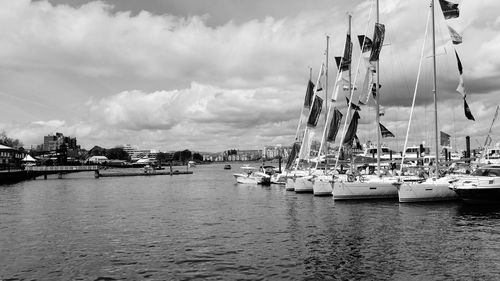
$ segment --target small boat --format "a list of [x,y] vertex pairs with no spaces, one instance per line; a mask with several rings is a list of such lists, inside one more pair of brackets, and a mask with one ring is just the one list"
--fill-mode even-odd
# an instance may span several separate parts
[[237,173],[232,175],[235,177],[237,183],[248,184],[256,184],[269,185],[270,183],[271,176],[260,170],[254,167],[248,166],[244,166],[240,168],[245,172],[241,173]]
[[194,161],[188,161],[188,167],[196,167],[196,162]]
[[477,169],[469,176],[463,176],[451,182],[450,187],[464,202],[475,204],[500,204],[500,165],[487,165]]
[[231,169],[231,165],[227,164],[225,165],[224,166],[225,171],[226,170],[230,170]]

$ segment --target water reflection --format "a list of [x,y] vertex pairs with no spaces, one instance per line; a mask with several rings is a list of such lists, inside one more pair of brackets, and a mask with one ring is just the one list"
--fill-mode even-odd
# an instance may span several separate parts
[[88,178],[30,181],[0,188],[0,279],[85,280],[125,279],[134,280],[149,278],[154,280],[177,279],[307,279],[315,280],[430,279],[495,279],[499,276],[500,252],[500,210],[489,207],[485,209],[464,205],[458,202],[442,204],[400,204],[395,201],[334,202],[332,198],[286,192],[283,186],[272,185],[268,187],[235,184],[231,172],[214,165],[196,167],[194,175],[101,179]]

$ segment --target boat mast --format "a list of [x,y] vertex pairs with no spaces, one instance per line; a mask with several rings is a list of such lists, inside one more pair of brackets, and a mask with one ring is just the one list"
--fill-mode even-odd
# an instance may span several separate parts
[[[380,168],[380,164],[381,156],[380,158],[381,150],[381,140],[380,119],[380,115],[379,102],[380,98],[379,89],[379,58],[376,62],[375,70],[376,72],[376,83],[375,87],[376,95],[376,100],[377,106],[376,106],[377,138],[377,176],[381,177]],[[376,22],[378,25],[379,21],[379,0],[377,0],[376,3]]]
[[[328,105],[328,76],[329,48],[329,35],[326,35],[326,50],[325,57],[326,55],[325,69],[326,67],[325,74],[325,109],[327,110],[329,109],[327,105]],[[325,161],[327,160],[328,145],[326,142],[325,149]],[[325,114],[325,127],[328,126],[328,114]],[[325,140],[325,135],[322,140],[323,143]],[[320,159],[318,153],[318,163]],[[324,163],[327,167],[327,162]],[[326,172],[326,167],[325,168],[325,174]]]
[[433,88],[434,104],[435,138],[435,144],[436,148],[435,153],[435,176],[437,179],[438,175],[439,150],[438,141],[438,132],[437,99],[437,86],[436,63],[436,53],[435,30],[435,20],[434,5],[435,1],[432,0],[431,4],[432,22],[432,48],[433,56],[432,54],[433,60],[433,84],[434,90]]
[[[351,82],[352,76],[351,67],[352,57],[348,67],[349,87],[349,95],[350,99],[352,99],[352,80]],[[352,15],[350,14],[348,14],[348,32],[349,38],[350,38],[351,32],[351,21]],[[349,105],[348,109],[350,108],[350,104],[353,102],[351,101],[353,100],[349,100]],[[347,44],[351,44],[351,41],[353,39],[350,39],[350,42]],[[349,111],[349,115],[351,114]]]

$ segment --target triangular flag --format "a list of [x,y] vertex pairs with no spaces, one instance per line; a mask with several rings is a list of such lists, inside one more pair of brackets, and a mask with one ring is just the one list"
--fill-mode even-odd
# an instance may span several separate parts
[[464,108],[465,114],[467,118],[468,119],[474,121],[475,121],[475,120],[467,103],[465,97],[463,98],[464,102]]
[[462,38],[452,27],[448,26],[448,28],[450,35],[453,44],[457,45],[461,43],[462,43]]

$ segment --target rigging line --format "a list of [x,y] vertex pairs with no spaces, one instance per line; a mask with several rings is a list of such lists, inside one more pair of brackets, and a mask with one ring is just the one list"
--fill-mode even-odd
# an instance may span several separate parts
[[431,12],[429,11],[428,13],[425,31],[424,41],[422,47],[421,55],[420,59],[418,72],[415,87],[415,89],[412,102],[412,107],[410,113],[410,117],[409,117],[407,130],[401,161],[400,170],[399,174],[402,175],[403,165],[405,158],[405,154],[407,146],[408,139],[411,123],[416,97],[421,70],[425,47],[427,39],[430,17]]

